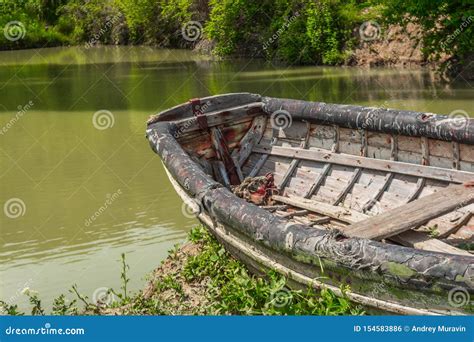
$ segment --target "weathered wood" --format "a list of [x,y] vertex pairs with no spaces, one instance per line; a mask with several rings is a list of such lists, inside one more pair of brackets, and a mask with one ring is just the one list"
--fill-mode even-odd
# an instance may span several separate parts
[[[294,172],[296,168],[297,168],[300,161],[299,159],[294,159],[290,164],[282,179],[280,184],[278,185],[278,189],[281,190],[284,188]],[[307,146],[311,130],[310,129],[310,125],[308,122],[306,125],[307,130],[305,138],[302,141],[300,145],[301,148],[307,148]]]
[[451,254],[455,254],[471,256],[469,252],[463,250],[452,246],[437,239],[432,238],[428,238],[427,235],[416,231],[407,231],[403,233],[395,236],[390,237],[390,240],[397,242],[403,245],[419,249],[434,251]]
[[307,192],[305,193],[304,198],[309,198],[314,194],[315,194],[330,171],[331,169],[331,164],[325,164],[323,168],[309,188]]
[[393,161],[397,161],[398,159],[398,136],[391,134],[393,135],[390,135],[391,150],[390,151],[390,159]]
[[389,186],[394,176],[394,174],[390,172],[390,173],[386,174],[382,185],[374,195],[368,202],[364,204],[362,210],[364,213],[370,210],[377,202]]
[[345,230],[346,235],[378,240],[392,236],[422,225],[430,220],[443,215],[459,207],[465,206],[474,202],[474,187],[463,185],[454,185],[447,188],[407,204],[401,206],[372,218],[363,221],[352,225]]
[[229,152],[227,143],[222,133],[219,128],[213,127],[215,128],[211,128],[211,140],[216,153],[219,160],[223,162],[224,167],[230,183],[231,185],[235,185],[240,184],[240,180],[238,175],[237,168],[240,168],[234,161]]
[[407,203],[411,202],[417,198],[422,191],[426,183],[426,179],[424,178],[419,178],[417,181],[415,189],[407,198],[406,201]]
[[280,217],[283,218],[291,218],[295,216],[299,216],[306,215],[308,211],[306,210],[296,210],[298,211],[286,212],[281,214]]
[[333,145],[331,149],[331,151],[335,153],[339,151],[339,150],[340,132],[339,127],[340,126],[334,125],[334,140]]
[[452,144],[452,155],[453,153],[452,160],[453,160],[452,164],[452,168],[456,170],[459,170],[460,168],[460,147],[458,142],[453,141]]
[[268,154],[262,154],[258,161],[257,162],[254,167],[248,175],[248,177],[255,177],[258,173],[262,167],[265,163],[269,156]]
[[360,156],[366,157],[368,152],[368,145],[367,130],[365,129],[361,130],[359,132],[361,136],[361,141]]
[[[326,177],[329,173],[331,169],[331,164],[329,164],[331,163],[325,164],[323,168],[311,185],[306,193],[305,192],[304,198],[309,198],[314,194],[316,193],[319,188]],[[331,150],[333,153],[337,153],[339,150],[340,133],[339,126],[335,125],[333,126],[334,130],[334,137],[333,144]]]
[[265,103],[264,110],[268,113],[272,113],[277,110],[285,110],[291,113],[293,121],[300,120],[306,120],[312,122],[324,122],[328,124],[333,124],[352,129],[362,129],[415,137],[423,136],[434,139],[449,141],[457,141],[468,144],[474,144],[474,120],[468,120],[463,129],[452,129],[456,119],[424,112],[413,112],[394,109],[366,107],[361,106],[312,102],[301,100],[283,99],[268,97],[263,97],[261,101]]
[[243,173],[239,164],[238,157],[239,156],[234,156],[236,157],[232,157],[234,164],[239,180],[240,184],[244,179]]
[[422,161],[422,165],[430,165],[430,158],[429,145],[428,138],[426,137],[420,137],[421,141]]
[[285,210],[289,207],[286,205],[269,205],[265,206],[258,206],[261,208],[271,212],[278,210]]
[[[261,103],[254,103],[246,105],[228,108],[229,109],[215,111],[201,116],[207,126],[212,127],[218,126],[229,123],[234,123],[245,120],[252,120],[252,118],[262,113],[261,108]],[[176,128],[175,137],[179,137],[202,129],[196,117],[192,117],[175,121]]]
[[331,220],[331,218],[327,216],[325,216],[320,218],[314,219],[310,219],[311,222],[310,225],[315,225],[329,223]]
[[474,215],[474,213],[470,210],[467,212],[456,221],[455,222],[452,226],[439,235],[438,238],[441,239],[445,238],[452,234],[456,233],[460,228],[467,224]]
[[362,169],[360,168],[356,168],[353,172],[349,181],[342,191],[336,198],[333,205],[337,205],[342,202],[358,180],[362,171]]
[[308,199],[292,196],[286,197],[277,195],[273,195],[272,198],[276,201],[294,206],[318,213],[323,215],[337,219],[342,221],[351,220],[351,222],[356,222],[365,219],[366,215],[360,213],[343,207],[331,205],[326,203]]
[[[202,113],[207,115],[208,113],[221,111],[233,107],[253,103],[261,103],[261,96],[257,94],[243,93],[233,93],[229,94],[222,94],[198,99],[201,104],[201,108],[199,109]],[[189,101],[166,110],[150,117],[146,124],[150,125],[159,121],[174,121],[193,116],[193,110],[191,101]]]
[[345,154],[333,153],[326,150],[311,148],[307,150],[303,149],[274,146],[269,147],[256,147],[253,152],[262,153],[266,153],[277,156],[284,156],[288,158],[297,158],[315,161],[332,163],[342,165],[357,167],[363,167],[366,169],[370,169],[397,173],[458,183],[462,183],[473,180],[473,174],[469,172],[447,169],[429,166],[425,166],[388,160],[382,160]]
[[232,151],[232,157],[236,160],[238,165],[242,167],[252,152],[253,147],[261,140],[264,131],[266,126],[267,118],[263,116],[257,116],[253,121],[252,125],[248,131],[239,143],[239,148]]
[[[288,197],[278,196],[273,196],[274,200],[300,208],[304,208],[310,211],[318,213],[326,216],[322,218],[321,217],[322,223],[314,221],[314,224],[320,224],[328,222],[331,217],[345,223],[353,225],[367,220],[377,218],[364,214],[352,209],[333,206],[319,201],[305,199],[293,196]],[[407,246],[421,249],[462,255],[466,255],[465,251],[461,250],[439,240],[427,238],[425,234],[414,232],[416,234],[410,234],[414,231],[406,231],[391,237],[389,239]],[[342,229],[345,234],[351,226],[347,226]],[[423,234],[424,240],[422,239],[420,234]]]
[[226,186],[226,187],[230,187],[230,181],[224,165],[222,161],[216,160],[217,161],[212,162],[213,171],[217,181],[218,181]]

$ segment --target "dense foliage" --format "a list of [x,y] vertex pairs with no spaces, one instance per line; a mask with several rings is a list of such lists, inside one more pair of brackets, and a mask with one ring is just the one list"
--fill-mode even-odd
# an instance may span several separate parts
[[415,22],[422,27],[424,52],[427,58],[438,59],[448,55],[460,60],[472,53],[474,7],[471,0],[264,0],[260,1],[246,0],[3,0],[0,5],[0,27],[5,27],[13,21],[22,23],[23,27],[13,29],[24,31],[22,38],[17,40],[7,39],[5,34],[0,36],[0,49],[6,49],[74,44],[149,44],[164,47],[191,48],[195,46],[200,40],[183,39],[183,28],[190,22],[197,22],[202,30],[200,38],[210,42],[215,54],[222,56],[238,55],[263,57],[295,64],[338,64],[347,61],[356,45],[360,43],[358,31],[361,24],[372,19],[381,25]]

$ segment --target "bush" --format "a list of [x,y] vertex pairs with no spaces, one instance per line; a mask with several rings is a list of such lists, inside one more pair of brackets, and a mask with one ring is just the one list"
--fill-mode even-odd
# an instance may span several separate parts
[[128,43],[128,32],[122,12],[121,13],[113,0],[74,0],[69,2],[64,6],[59,9],[61,15],[57,26],[60,31],[68,34],[72,42],[78,44],[85,42],[86,44],[93,45],[97,43],[110,44]]
[[[46,9],[47,4],[39,5],[43,4],[37,0],[4,0],[0,9],[0,27],[3,31],[0,35],[0,49],[17,49],[31,47],[40,47],[55,46],[67,43],[68,38],[59,32],[52,26],[45,22],[43,18],[47,18],[51,22],[55,21],[55,16],[53,16]],[[3,34],[6,27],[10,34]]]
[[326,0],[315,1],[309,0],[290,1],[286,0],[267,1],[256,3],[246,0],[233,1],[229,0],[222,1],[210,0],[211,9],[210,18],[206,28],[206,34],[217,42],[215,52],[219,55],[230,55],[236,52],[246,52],[251,51],[254,56],[264,55],[269,59],[275,59],[294,64],[335,64],[342,63],[346,57],[345,50],[352,46],[352,31],[357,22],[357,14],[363,6],[354,1]]

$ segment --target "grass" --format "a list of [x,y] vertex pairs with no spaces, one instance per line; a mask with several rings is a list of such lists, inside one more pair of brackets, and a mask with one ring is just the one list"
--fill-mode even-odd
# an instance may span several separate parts
[[[188,243],[180,248],[176,247],[169,252],[169,256],[155,272],[147,288],[142,292],[131,295],[126,287],[129,281],[127,274],[128,266],[123,254],[121,276],[122,284],[120,294],[111,289],[107,294],[113,294],[114,301],[110,303],[93,303],[85,296],[81,295],[75,284],[70,291],[76,299],[70,300],[63,294],[55,299],[51,314],[58,315],[96,314],[155,315],[188,314],[223,315],[359,315],[364,313],[361,308],[357,307],[345,297],[339,297],[327,289],[317,292],[313,289],[299,290],[289,289],[286,278],[274,272],[270,272],[264,278],[250,274],[245,266],[239,261],[233,258],[202,226],[190,230]],[[29,297],[32,315],[46,315],[37,293],[28,290],[24,293]],[[0,306],[7,315],[22,315],[17,306],[0,301]],[[342,290],[347,291],[347,287]]]

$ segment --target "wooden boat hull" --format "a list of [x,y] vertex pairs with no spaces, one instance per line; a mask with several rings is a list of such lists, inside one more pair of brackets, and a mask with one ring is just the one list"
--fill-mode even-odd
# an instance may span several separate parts
[[[310,229],[302,224],[290,223],[238,197],[209,176],[176,141],[182,126],[177,126],[174,122],[184,119],[183,105],[165,112],[160,121],[151,120],[147,132],[152,148],[161,156],[171,182],[179,195],[190,208],[195,208],[198,217],[235,257],[241,260],[257,273],[272,269],[284,274],[294,285],[331,288],[337,295],[343,295],[340,286],[344,284],[350,285],[351,290],[345,294],[355,302],[387,312],[402,314],[469,314],[473,307],[469,305],[456,306],[453,295],[471,295],[473,291],[473,257],[469,255],[446,254],[387,244],[376,241],[345,236],[337,231],[326,231],[319,229]],[[455,177],[470,176],[462,173],[454,173]],[[454,138],[464,139],[467,137],[459,136]]]

